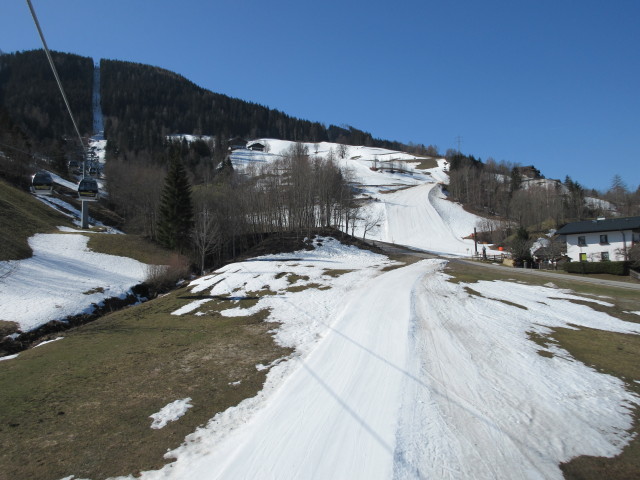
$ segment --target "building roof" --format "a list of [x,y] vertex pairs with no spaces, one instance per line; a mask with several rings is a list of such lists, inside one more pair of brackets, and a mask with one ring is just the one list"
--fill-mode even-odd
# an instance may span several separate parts
[[583,233],[589,233],[613,231],[628,230],[635,230],[640,229],[640,216],[630,217],[606,219],[589,220],[585,221],[570,223],[559,229],[556,233],[560,235]]

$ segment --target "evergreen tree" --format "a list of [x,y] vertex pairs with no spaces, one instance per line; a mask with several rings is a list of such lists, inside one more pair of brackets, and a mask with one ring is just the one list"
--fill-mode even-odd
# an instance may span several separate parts
[[530,267],[532,264],[532,258],[530,250],[532,243],[528,231],[523,226],[519,226],[514,237],[511,241],[511,246],[512,257],[516,265],[521,266],[526,262]]
[[174,153],[170,162],[160,202],[157,232],[159,243],[168,248],[178,250],[182,253],[188,245],[193,224],[193,207],[191,195],[191,188],[186,171],[178,155]]

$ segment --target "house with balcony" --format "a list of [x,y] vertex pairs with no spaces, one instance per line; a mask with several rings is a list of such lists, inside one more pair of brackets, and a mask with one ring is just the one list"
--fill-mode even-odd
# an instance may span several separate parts
[[601,218],[591,220],[569,223],[558,230],[557,234],[565,237],[567,246],[567,255],[571,261],[587,261],[591,262],[606,261],[622,261],[627,259],[627,251],[636,243],[640,243],[640,216],[634,217],[615,218],[609,219]]

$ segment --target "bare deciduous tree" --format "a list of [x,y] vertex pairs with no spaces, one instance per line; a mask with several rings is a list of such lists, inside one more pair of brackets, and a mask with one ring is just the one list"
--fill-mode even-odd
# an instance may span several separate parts
[[222,237],[219,224],[213,211],[204,204],[197,209],[194,221],[194,227],[192,235],[192,240],[195,252],[198,257],[201,275],[205,273],[205,264],[207,257],[213,253],[220,245]]
[[374,209],[369,209],[360,215],[361,224],[363,229],[362,239],[365,240],[367,234],[371,231],[377,226],[379,226],[384,219],[385,215],[384,211],[380,209],[372,210]]

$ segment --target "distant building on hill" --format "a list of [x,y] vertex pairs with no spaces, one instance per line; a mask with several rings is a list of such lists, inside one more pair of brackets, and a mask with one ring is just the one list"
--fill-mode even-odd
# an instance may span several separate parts
[[596,220],[591,220],[569,223],[558,230],[556,234],[565,236],[567,245],[567,254],[572,261],[626,261],[628,249],[640,241],[640,216],[634,217],[616,218],[610,219],[600,218]]
[[258,142],[254,142],[247,145],[247,148],[251,150],[260,152],[264,152],[266,147],[264,143]]
[[234,150],[243,149],[247,148],[247,141],[241,137],[233,137],[228,140],[229,148],[229,150],[234,151]]

